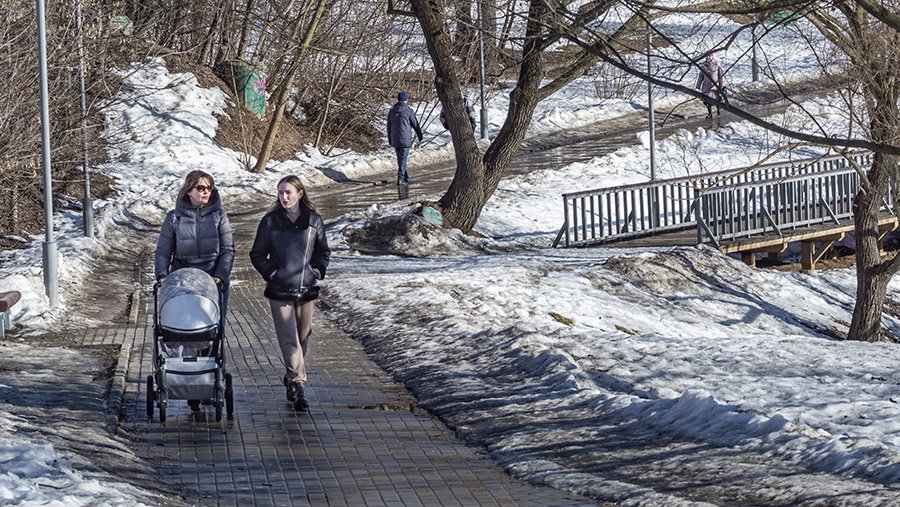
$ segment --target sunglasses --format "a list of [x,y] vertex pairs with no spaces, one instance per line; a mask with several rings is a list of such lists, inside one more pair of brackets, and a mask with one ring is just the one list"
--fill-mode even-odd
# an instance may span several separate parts
[[212,186],[200,185],[196,185],[196,186],[192,188],[197,191],[202,193],[205,192],[211,192],[213,188]]

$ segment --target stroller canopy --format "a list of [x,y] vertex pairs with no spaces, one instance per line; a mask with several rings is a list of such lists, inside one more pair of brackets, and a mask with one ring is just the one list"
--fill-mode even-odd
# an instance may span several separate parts
[[219,292],[215,282],[211,276],[202,270],[191,268],[183,268],[171,272],[164,280],[159,291],[159,323],[164,331],[173,331],[181,335],[194,332],[202,333],[219,326]]

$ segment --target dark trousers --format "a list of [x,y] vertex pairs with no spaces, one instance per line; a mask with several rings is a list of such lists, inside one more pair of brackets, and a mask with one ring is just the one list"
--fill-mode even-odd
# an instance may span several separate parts
[[409,154],[410,148],[408,147],[395,147],[395,151],[397,156],[398,162],[398,169],[397,176],[398,182],[408,182],[407,162]]

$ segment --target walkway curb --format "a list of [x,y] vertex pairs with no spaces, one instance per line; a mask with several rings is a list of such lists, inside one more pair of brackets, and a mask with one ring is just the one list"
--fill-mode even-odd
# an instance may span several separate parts
[[128,365],[131,358],[131,352],[132,348],[131,344],[126,342],[120,345],[118,357],[109,392],[107,407],[107,430],[112,434],[118,434],[120,421],[123,411],[123,405],[127,382],[127,375]]

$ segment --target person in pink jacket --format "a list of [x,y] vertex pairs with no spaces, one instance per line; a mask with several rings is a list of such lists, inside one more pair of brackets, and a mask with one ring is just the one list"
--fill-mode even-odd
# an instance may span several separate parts
[[[718,61],[716,61],[712,52],[707,52],[705,61],[699,67],[700,70],[695,88],[708,97],[715,100],[726,101],[724,71]],[[712,118],[712,109],[713,103],[703,100],[708,112],[706,119]],[[720,108],[716,104],[716,114],[720,116]]]

